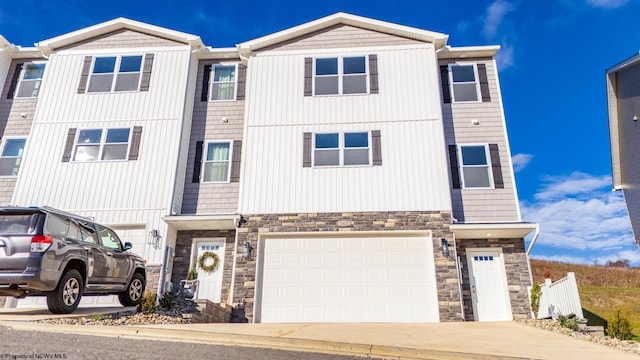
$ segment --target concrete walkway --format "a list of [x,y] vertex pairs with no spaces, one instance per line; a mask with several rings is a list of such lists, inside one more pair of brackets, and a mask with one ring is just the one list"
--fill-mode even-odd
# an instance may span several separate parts
[[[633,354],[605,346],[513,322],[409,324],[213,324],[122,326],[91,326],[43,324],[25,321],[26,311],[3,308],[0,312],[0,324],[18,330],[59,332],[76,334],[212,344],[261,347],[382,358],[405,359],[611,359],[640,359]],[[92,309],[91,314],[98,313],[97,309]]]

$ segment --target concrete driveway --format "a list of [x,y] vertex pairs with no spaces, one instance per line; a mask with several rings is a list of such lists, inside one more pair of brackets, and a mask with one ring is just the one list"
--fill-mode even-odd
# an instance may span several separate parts
[[[247,324],[205,324],[126,326],[91,326],[42,324],[25,321],[25,317],[34,316],[33,320],[46,315],[13,309],[1,309],[0,314],[0,323],[16,330],[46,331],[169,341],[260,347],[384,358],[407,359],[588,359],[640,359],[637,355],[605,346],[513,322],[410,324]],[[97,309],[90,309],[90,314],[98,313]]]

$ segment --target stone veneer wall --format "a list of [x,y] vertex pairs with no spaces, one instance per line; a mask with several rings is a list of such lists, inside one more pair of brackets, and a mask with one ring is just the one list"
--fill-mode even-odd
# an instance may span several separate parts
[[[432,233],[440,318],[441,321],[462,321],[463,317],[461,310],[458,281],[455,257],[447,258],[441,255],[440,248],[440,238],[446,238],[452,244],[452,234],[449,228],[451,221],[451,212],[426,211],[424,212],[380,212],[358,213],[324,213],[245,215],[248,222],[238,229],[238,253],[242,253],[242,245],[245,241],[249,241],[254,249],[258,248],[259,235],[277,232],[295,232],[299,233],[312,232],[386,231],[413,230],[423,231],[430,230]],[[255,289],[257,258],[254,250],[254,255],[248,260],[238,256],[236,264],[236,268],[233,304],[244,304],[247,318],[252,323]]]
[[0,297],[0,309],[3,308],[4,308],[6,300],[6,297]]
[[198,260],[190,258],[194,238],[225,238],[225,253],[223,267],[217,271],[223,271],[222,290],[221,299],[224,304],[227,300],[231,284],[234,252],[235,236],[235,230],[231,230],[217,231],[178,231],[177,235],[174,261],[171,281],[176,284],[179,284],[181,280],[187,279],[189,268]]
[[469,278],[469,267],[467,262],[466,251],[467,248],[502,248],[507,278],[508,287],[511,303],[512,314],[514,319],[526,319],[530,317],[530,306],[528,292],[528,288],[531,284],[530,279],[528,262],[525,250],[524,239],[466,239],[462,240],[457,240],[457,251],[463,266],[462,276],[463,286],[463,299],[465,307],[465,319],[468,321],[474,321],[474,317],[472,299]]
[[162,266],[160,265],[146,265],[146,275],[147,283],[145,291],[148,291],[154,293],[158,291]]

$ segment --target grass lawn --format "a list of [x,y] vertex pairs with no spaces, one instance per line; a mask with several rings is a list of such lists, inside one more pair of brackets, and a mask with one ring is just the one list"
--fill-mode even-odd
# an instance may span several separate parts
[[640,288],[631,287],[627,288],[584,285],[580,285],[579,290],[581,302],[583,308],[600,317],[610,321],[613,317],[615,310],[620,307],[628,310],[629,318],[633,328],[634,340],[640,341]]

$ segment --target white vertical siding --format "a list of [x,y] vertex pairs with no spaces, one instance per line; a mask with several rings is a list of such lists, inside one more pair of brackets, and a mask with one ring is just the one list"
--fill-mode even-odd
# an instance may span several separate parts
[[[240,210],[244,213],[333,212],[348,211],[397,211],[450,210],[449,184],[439,96],[439,86],[433,47],[426,43],[424,46],[397,47],[380,49],[336,50],[320,53],[264,53],[250,59],[251,72],[247,87],[251,97],[247,107],[245,149],[243,156]],[[308,56],[371,54],[378,54],[380,94],[310,97],[303,97],[303,72],[304,58]],[[302,168],[303,132],[371,131],[380,129],[383,166],[319,168]]]
[[4,88],[5,81],[8,81],[7,78],[8,73],[11,61],[11,58],[5,49],[0,49],[0,89]]
[[[181,141],[185,111],[191,54],[188,46],[178,48],[128,49],[112,53],[116,55],[155,53],[149,91],[96,94],[76,94],[84,56],[94,54],[75,51],[53,54],[48,62],[46,79],[43,86],[13,199],[15,205],[47,205],[94,217],[99,222],[116,225],[134,224],[145,227],[146,231],[157,229],[163,237],[157,247],[149,245],[143,252],[149,263],[162,264],[167,225],[160,219],[171,212],[171,204],[176,202],[174,188],[180,180],[176,178],[176,167],[179,162]],[[143,126],[138,160],[105,162],[61,162],[69,128],[107,128]]]

